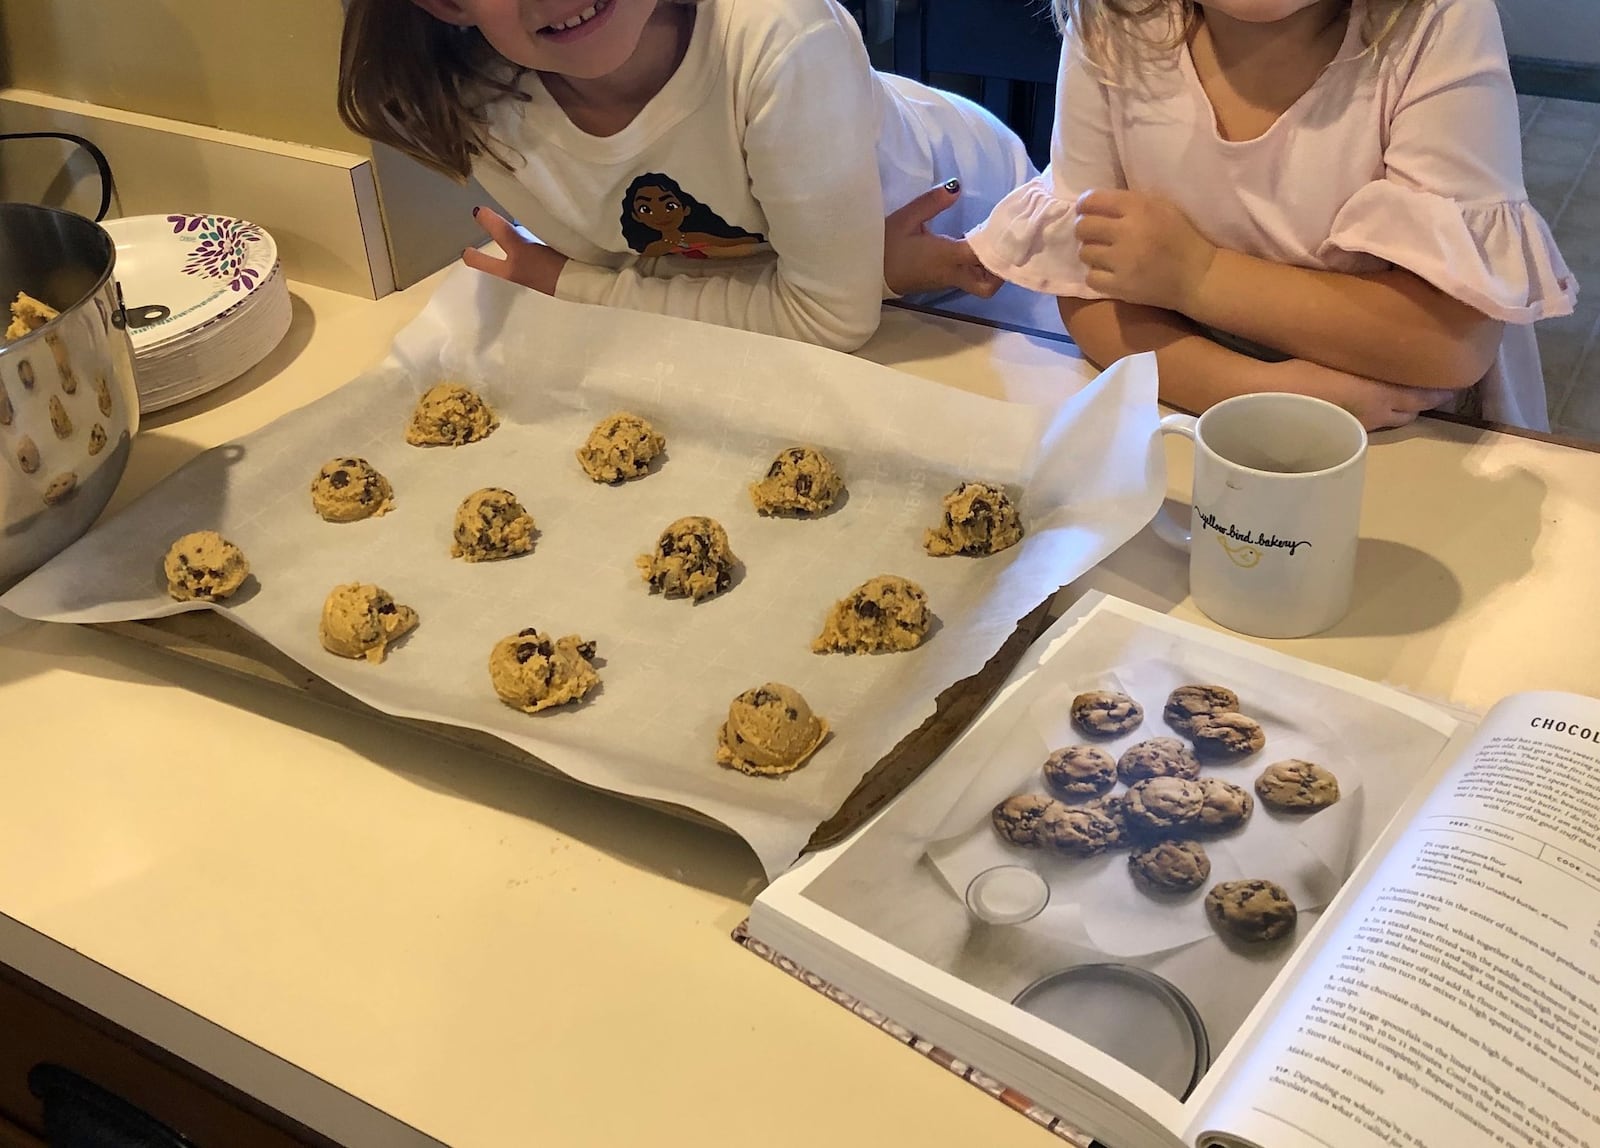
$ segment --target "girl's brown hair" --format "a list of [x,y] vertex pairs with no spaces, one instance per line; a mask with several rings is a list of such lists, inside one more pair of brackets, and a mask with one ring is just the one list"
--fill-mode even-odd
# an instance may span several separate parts
[[[1070,23],[1088,59],[1103,69],[1142,50],[1171,51],[1187,41],[1193,33],[1201,12],[1198,0],[1051,0],[1057,25],[1064,34]],[[1393,31],[1407,9],[1419,7],[1428,0],[1371,0],[1367,8],[1364,35],[1369,49],[1376,49]],[[1156,18],[1166,13],[1166,32],[1145,32],[1146,23],[1159,28]]]
[[465,182],[476,157],[487,154],[502,161],[489,134],[489,107],[503,98],[528,99],[516,86],[523,72],[500,56],[475,28],[456,27],[432,16],[410,0],[349,0],[341,43],[338,106],[341,119],[353,132],[396,148],[433,169]]

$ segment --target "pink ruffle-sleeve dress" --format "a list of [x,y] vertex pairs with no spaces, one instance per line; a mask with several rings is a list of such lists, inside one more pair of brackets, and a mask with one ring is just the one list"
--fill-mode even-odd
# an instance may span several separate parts
[[981,262],[1003,278],[1043,293],[1093,299],[1072,233],[1073,203],[1087,189],[1112,186],[1160,195],[1175,203],[1214,243],[1239,252],[1303,267],[1359,274],[1399,266],[1506,325],[1497,359],[1477,388],[1485,417],[1518,426],[1547,430],[1544,386],[1532,322],[1571,313],[1578,287],[1523,186],[1518,112],[1495,0],[1427,0],[1410,8],[1376,51],[1366,45],[1366,0],[1354,0],[1344,44],[1310,89],[1256,140],[1223,140],[1186,46],[1110,77],[1088,62],[1070,27],[1063,46],[1051,164],[1042,175],[1015,190],[969,238]]

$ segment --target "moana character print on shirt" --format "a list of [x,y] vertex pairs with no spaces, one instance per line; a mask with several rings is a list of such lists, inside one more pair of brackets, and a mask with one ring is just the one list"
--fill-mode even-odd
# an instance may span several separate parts
[[622,233],[630,248],[646,257],[674,255],[695,259],[735,258],[753,254],[765,241],[764,237],[728,223],[714,211],[688,194],[669,176],[653,172],[643,174],[634,179],[625,192],[620,220]]

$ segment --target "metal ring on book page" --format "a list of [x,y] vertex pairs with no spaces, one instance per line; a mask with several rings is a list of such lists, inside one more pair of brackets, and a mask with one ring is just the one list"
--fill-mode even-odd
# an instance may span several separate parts
[[1011,1003],[1090,1044],[1143,1075],[1183,1101],[1191,1094],[1212,1062],[1208,1035],[1200,1014],[1188,997],[1171,982],[1145,969],[1123,964],[1098,963],[1075,966],[1039,979],[1016,995]]

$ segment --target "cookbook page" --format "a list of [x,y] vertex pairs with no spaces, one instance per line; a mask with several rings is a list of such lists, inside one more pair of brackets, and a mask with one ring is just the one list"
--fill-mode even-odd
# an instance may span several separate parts
[[[1454,719],[1408,696],[1112,599],[1091,595],[1041,640],[1042,653],[916,786],[808,880],[799,896],[820,912],[807,915],[815,928],[874,938],[874,951],[896,950],[894,974],[961,1012],[968,1027],[1007,1042],[1069,1081],[1113,1095],[1182,1132],[1214,1087],[1212,1067],[1421,774],[1431,766],[1457,726]],[[1258,738],[1226,758],[1204,751],[1196,764],[1199,776],[1226,783],[1235,818],[1223,825],[1130,828],[1130,838],[1083,856],[1055,841],[1028,841],[999,809],[1016,797],[1053,800],[1069,811],[1134,793],[1137,775],[1122,772],[1098,797],[1063,795],[1044,769],[1054,750],[1089,744],[1118,761],[1147,757],[1156,739],[1189,740],[1170,725],[1166,705],[1173,692],[1193,683],[1225,687],[1257,727]],[[1314,761],[1338,780],[1338,796],[1313,809],[1267,805],[1257,783],[1277,762]],[[1298,906],[1284,928],[1206,908],[1212,891],[1226,884],[1269,880]],[[1139,721],[1117,734],[1088,736],[1071,721],[1076,698],[1099,690],[1125,693],[1144,710]],[[1202,860],[1199,874],[1164,870],[1165,845]],[[1155,877],[1139,869],[1153,853]],[[1083,1125],[1078,1108],[1064,1113]]]
[[1201,1144],[1297,1148],[1375,1148],[1379,1146],[1582,1148],[1600,1143],[1600,702],[1562,693],[1532,693],[1509,698],[1492,709],[1469,744],[1396,828],[1393,845],[1372,859],[1266,1024],[1230,1074],[1233,1086],[1206,1115]]
[[[1144,526],[1159,505],[1164,485],[1153,356],[1129,357],[1082,389],[1039,405],[991,400],[819,347],[640,312],[567,303],[464,268],[447,276],[424,312],[398,336],[388,361],[316,402],[196,459],[4,596],[3,605],[29,617],[72,623],[154,617],[199,607],[167,596],[160,561],[170,541],[192,530],[215,528],[245,551],[253,577],[217,610],[350,695],[388,713],[484,730],[590,785],[694,808],[740,833],[774,875],[792,863],[816,826],[836,811],[864,774],[933,713],[939,693],[980,670],[1029,612]],[[735,695],[770,681],[794,687],[832,730],[805,767],[781,777],[750,777],[716,763],[717,734]],[[487,659],[497,641],[528,627],[596,642],[601,686],[582,701],[529,715],[503,704],[491,687]],[[881,573],[910,578],[926,591],[933,621],[917,649],[870,657],[812,652],[831,605]],[[737,564],[731,589],[696,605],[650,593],[634,562],[676,518],[705,514],[724,525]],[[421,623],[378,665],[336,657],[318,643],[318,618],[330,589],[352,581],[377,584],[420,613]],[[1008,485],[1027,531],[1019,543],[987,558],[931,556],[922,544],[947,492],[968,478]],[[758,515],[748,492],[780,451],[801,442],[821,448],[842,472],[846,490],[828,513],[806,520]],[[503,561],[469,563],[451,555],[452,522],[462,499],[483,486],[512,490],[537,524],[531,552]],[[573,455],[599,420],[619,410],[646,417],[666,438],[665,459],[645,477],[614,487],[591,482]],[[489,438],[458,448],[409,446],[402,433],[419,396],[444,379],[476,387],[501,419]],[[308,485],[328,458],[365,457],[394,485],[393,510],[352,524],[325,522],[312,510]]]

